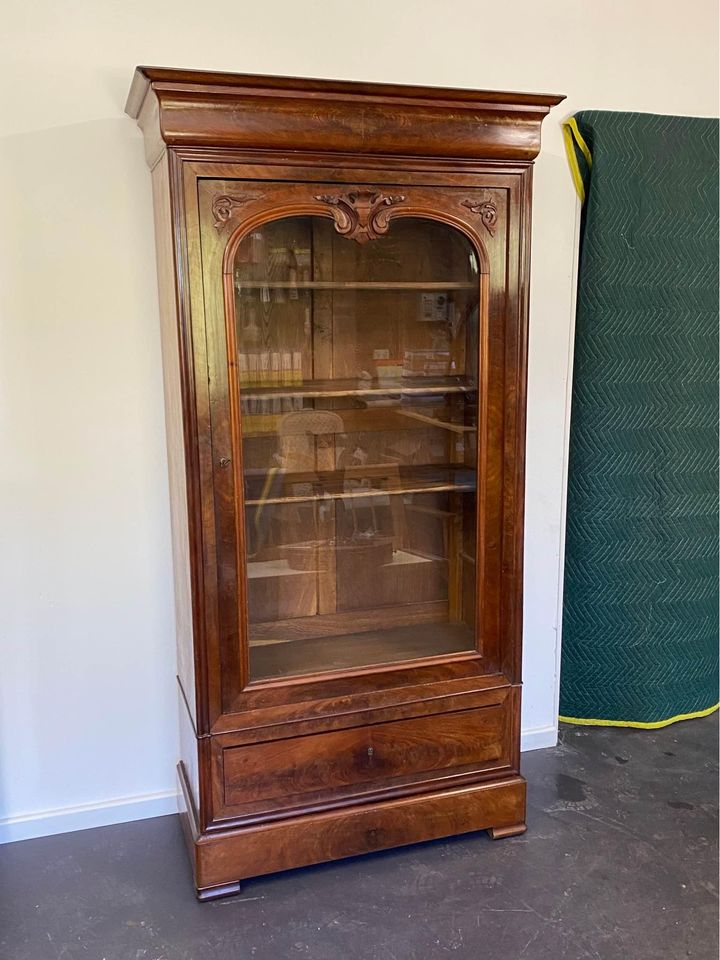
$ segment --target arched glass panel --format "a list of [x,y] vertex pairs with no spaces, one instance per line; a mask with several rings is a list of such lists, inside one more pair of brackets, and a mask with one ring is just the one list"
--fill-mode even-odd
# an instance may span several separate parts
[[254,230],[240,242],[234,265],[236,341],[241,411],[251,681],[357,668],[473,650],[476,597],[476,506],[479,272],[476,252],[465,234],[431,219],[395,218],[386,235],[362,244],[339,234],[330,218],[301,216],[272,221]]

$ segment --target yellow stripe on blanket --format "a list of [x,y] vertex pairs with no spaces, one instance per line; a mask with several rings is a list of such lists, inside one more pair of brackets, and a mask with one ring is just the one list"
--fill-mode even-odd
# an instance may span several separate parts
[[560,722],[585,725],[624,727],[643,729],[658,729],[682,721],[707,716],[719,709],[720,703],[703,710],[684,714],[679,714],[663,720],[652,722],[628,721],[616,720],[576,718],[563,716],[559,717]]
[[588,165],[588,168],[592,168],[592,156],[588,146],[580,132],[575,118],[571,117],[563,123],[563,135],[568,159],[574,184],[580,200],[584,205],[585,199],[585,188],[576,153],[576,146],[582,153]]

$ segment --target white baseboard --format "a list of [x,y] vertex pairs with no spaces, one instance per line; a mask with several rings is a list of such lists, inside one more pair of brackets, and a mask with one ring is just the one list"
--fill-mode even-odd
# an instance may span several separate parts
[[521,751],[524,752],[556,746],[558,739],[558,729],[556,724],[543,727],[535,728],[521,732]]
[[177,813],[177,792],[172,790],[42,811],[0,819],[0,844],[137,820]]
[[[175,813],[177,809],[177,793],[173,790],[43,811],[0,819],[0,844],[143,819]],[[527,751],[555,746],[557,742],[557,727],[552,725],[524,731],[521,736],[521,751]]]

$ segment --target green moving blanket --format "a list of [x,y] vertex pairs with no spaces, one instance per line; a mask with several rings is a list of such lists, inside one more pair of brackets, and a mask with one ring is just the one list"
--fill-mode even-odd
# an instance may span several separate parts
[[562,720],[652,727],[713,711],[718,699],[718,121],[708,119],[585,110],[565,125],[566,147],[583,208],[570,440],[560,711]]

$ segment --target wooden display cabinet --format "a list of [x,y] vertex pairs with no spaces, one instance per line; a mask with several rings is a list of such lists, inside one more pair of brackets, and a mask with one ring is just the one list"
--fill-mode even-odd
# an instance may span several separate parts
[[242,878],[462,832],[488,828],[496,838],[524,831],[525,784],[519,773],[520,663],[525,397],[531,173],[543,118],[558,97],[137,68],[126,110],[142,127],[154,189],[172,508],[180,699],[182,816],[201,899],[235,893]]

